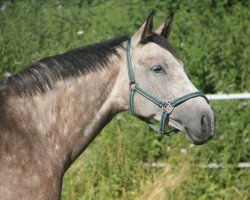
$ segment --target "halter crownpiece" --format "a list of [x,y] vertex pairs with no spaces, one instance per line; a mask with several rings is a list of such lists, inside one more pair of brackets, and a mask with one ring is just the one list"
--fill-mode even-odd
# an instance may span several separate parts
[[[126,56],[128,75],[130,82],[130,92],[129,103],[129,107],[131,114],[143,121],[147,123],[152,129],[162,134],[169,136],[179,131],[179,130],[174,128],[170,131],[165,131],[165,123],[169,121],[169,117],[172,112],[174,108],[188,100],[192,98],[199,97],[203,97],[208,103],[208,100],[206,96],[202,93],[198,91],[187,94],[173,100],[162,101],[156,97],[155,97],[144,90],[138,85],[135,79],[134,73],[132,68],[132,64],[130,55],[130,51],[131,45],[130,46],[130,41],[129,39],[126,43]],[[160,122],[160,128],[155,125],[149,120],[137,114],[134,109],[134,96],[136,92],[143,96],[145,98],[152,102],[162,109],[162,114]]]

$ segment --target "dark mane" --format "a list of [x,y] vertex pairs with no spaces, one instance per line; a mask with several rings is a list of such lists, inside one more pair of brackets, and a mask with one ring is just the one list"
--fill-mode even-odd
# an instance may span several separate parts
[[[49,57],[46,57],[34,63],[27,68],[14,75],[7,78],[6,80],[0,81],[0,84],[5,84],[10,85],[19,95],[26,94],[45,93],[48,89],[52,89],[55,82],[61,80],[65,80],[72,79],[98,69],[104,68],[109,66],[109,60],[110,56],[115,55],[119,57],[119,55],[117,51],[117,47],[121,47],[121,43],[131,38],[127,35],[125,35],[102,42],[98,43],[94,43],[83,47],[71,50],[65,53]],[[171,53],[177,58],[177,55],[175,50],[168,41],[159,35],[154,33],[142,44],[145,44],[149,42],[153,42],[168,50]]]
[[26,94],[41,93],[45,93],[47,89],[52,89],[54,83],[59,80],[65,80],[77,77],[88,73],[95,70],[107,67],[109,63],[110,56],[114,55],[119,56],[116,48],[121,46],[122,42],[128,40],[129,36],[125,35],[120,37],[115,38],[99,43],[95,43],[79,48],[68,51],[68,52],[50,57],[46,57],[31,65],[27,68],[12,76],[5,80],[5,84],[11,85],[20,95],[24,93]]

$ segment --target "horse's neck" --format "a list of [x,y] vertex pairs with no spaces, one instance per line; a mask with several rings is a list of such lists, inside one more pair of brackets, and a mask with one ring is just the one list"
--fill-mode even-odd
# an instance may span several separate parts
[[111,60],[111,66],[103,70],[98,70],[72,80],[58,82],[52,91],[48,91],[42,95],[38,94],[30,97],[25,97],[14,100],[14,104],[19,105],[17,119],[23,118],[20,122],[28,134],[33,134],[36,132],[40,141],[53,161],[65,169],[82,153],[95,137],[112,118],[116,114],[126,108],[126,99],[123,95],[124,83],[122,83],[124,78],[121,71],[122,66],[118,66],[123,62],[118,57],[114,56],[115,58]]

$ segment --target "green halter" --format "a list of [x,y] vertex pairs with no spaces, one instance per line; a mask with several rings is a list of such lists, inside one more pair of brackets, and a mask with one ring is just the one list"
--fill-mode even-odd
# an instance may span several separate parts
[[[208,103],[208,100],[206,96],[202,93],[198,91],[197,92],[193,92],[175,99],[173,100],[163,101],[153,96],[144,90],[137,84],[132,67],[130,52],[131,45],[130,44],[130,40],[128,40],[126,44],[126,57],[128,73],[129,78],[130,82],[130,89],[129,106],[130,112],[136,117],[145,122],[154,130],[162,134],[169,136],[179,131],[178,129],[174,129],[170,131],[165,132],[165,123],[170,121],[169,120],[169,116],[175,107],[179,105],[192,98],[199,97],[203,97]],[[145,118],[137,114],[134,109],[134,96],[136,92],[140,94],[144,97],[152,102],[158,106],[162,109],[162,114],[160,122],[160,127],[158,127],[152,123],[152,122]]]

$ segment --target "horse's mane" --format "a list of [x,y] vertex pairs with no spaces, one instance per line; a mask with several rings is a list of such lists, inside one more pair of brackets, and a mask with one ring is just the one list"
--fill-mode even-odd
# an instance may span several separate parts
[[[48,89],[52,89],[55,82],[61,80],[65,80],[72,79],[98,69],[104,68],[109,66],[109,60],[110,56],[115,55],[119,57],[119,55],[117,51],[117,47],[122,47],[122,43],[130,38],[127,34],[123,36],[118,37],[102,42],[98,43],[94,43],[86,46],[71,50],[62,54],[54,55],[56,56],[46,57],[32,64],[25,69],[14,75],[7,78],[6,80],[0,81],[0,84],[10,85],[19,95],[26,94],[45,93]],[[154,36],[150,38],[148,42],[153,42],[170,51],[175,56],[175,52],[170,43],[160,36],[155,34]]]
[[71,50],[62,54],[44,58],[32,64],[25,69],[14,75],[9,77],[5,80],[5,84],[11,85],[20,95],[24,93],[26,94],[41,93],[45,93],[48,89],[52,89],[55,82],[61,80],[65,80],[77,77],[98,69],[107,67],[109,63],[109,59],[111,55],[119,56],[117,51],[117,47],[121,46],[122,42],[128,40],[129,36],[125,35],[102,42],[98,43],[94,43],[83,47]]

